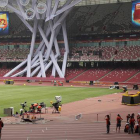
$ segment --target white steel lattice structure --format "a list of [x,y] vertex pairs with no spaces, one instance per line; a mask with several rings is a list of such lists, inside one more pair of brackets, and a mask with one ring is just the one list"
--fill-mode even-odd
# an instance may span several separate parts
[[[64,78],[66,69],[67,58],[69,51],[67,35],[66,27],[66,23],[65,21],[66,17],[75,5],[82,1],[83,0],[65,0],[65,2],[63,6],[59,7],[59,3],[63,0],[55,0],[54,2],[54,6],[52,6],[52,0],[46,0],[46,3],[40,3],[39,1],[35,0],[10,0],[6,6],[6,8],[7,8],[13,11],[32,33],[32,38],[30,48],[30,52],[28,55],[27,59],[21,63],[9,72],[3,76],[6,77],[17,77],[22,75],[26,72],[26,77],[32,77],[36,75],[38,76],[36,77],[46,77],[46,73],[48,69],[52,66],[52,73],[51,75],[55,77],[56,73],[57,72],[60,78]],[[58,56],[59,58],[60,52],[59,47],[57,39],[59,33],[62,28],[65,50],[62,67],[59,67],[57,60]],[[37,32],[38,30],[42,38],[42,40],[39,45],[36,51],[34,53],[35,40]],[[12,74],[24,66],[26,67],[21,71],[15,74]],[[32,20],[31,19],[33,20],[33,27],[29,24],[28,20]],[[0,0],[0,5],[5,1],[5,3],[9,0]],[[55,47],[55,54],[52,49],[53,44]],[[43,27],[41,26],[46,25]],[[38,6],[41,5],[43,6]],[[27,8],[28,5],[28,10]],[[42,12],[41,14],[39,13]]]

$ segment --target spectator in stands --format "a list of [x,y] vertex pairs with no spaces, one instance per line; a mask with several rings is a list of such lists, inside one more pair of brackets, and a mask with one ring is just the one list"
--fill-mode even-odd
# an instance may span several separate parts
[[0,117],[0,140],[1,140],[2,127],[4,126],[3,122]]
[[127,123],[129,123],[130,115],[129,113],[126,117],[127,119]]
[[114,53],[116,55],[118,52],[116,49]]
[[131,133],[133,134],[134,127],[135,123],[134,115],[132,114],[130,118],[129,125],[130,129],[129,127]]
[[108,115],[105,116],[107,131],[107,135],[109,133],[110,129],[110,124],[111,126],[110,120],[110,116]]
[[121,122],[123,120],[119,114],[118,113],[116,120],[117,122],[116,127],[116,131],[117,133],[117,128],[119,128],[119,132],[120,132]]

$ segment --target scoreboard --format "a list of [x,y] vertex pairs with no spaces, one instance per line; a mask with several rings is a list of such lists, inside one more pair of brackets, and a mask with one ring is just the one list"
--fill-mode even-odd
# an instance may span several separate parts
[[9,12],[2,12],[4,11],[0,12],[0,35],[5,35],[9,34]]

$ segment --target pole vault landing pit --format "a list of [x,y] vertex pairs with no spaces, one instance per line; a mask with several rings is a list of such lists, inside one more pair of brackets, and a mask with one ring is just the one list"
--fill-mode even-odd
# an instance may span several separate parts
[[128,93],[127,91],[124,95],[123,93],[122,100],[122,104],[127,105],[133,106],[134,105],[139,105],[140,103],[140,92],[139,91],[135,94],[128,94]]

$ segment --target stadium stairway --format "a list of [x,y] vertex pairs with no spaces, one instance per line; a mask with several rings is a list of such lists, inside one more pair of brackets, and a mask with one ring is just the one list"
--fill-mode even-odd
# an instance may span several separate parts
[[126,80],[125,82],[127,82],[133,78],[137,75],[140,74],[140,69],[138,72]]
[[105,121],[103,122],[95,122],[85,123],[81,123],[78,121],[75,123],[61,123],[49,122],[46,124],[25,124],[19,125],[21,124],[15,125],[5,125],[2,132],[2,140],[127,140],[131,139],[138,140],[140,139],[140,135],[137,133],[132,134],[124,133],[124,130],[125,122],[122,122],[122,126],[120,132],[121,133],[116,133],[116,124],[115,122],[111,122],[110,132],[108,135],[106,132],[106,125]]
[[86,69],[86,70],[74,77],[75,78],[70,79],[71,82],[73,80],[84,73],[90,69]]
[[123,49],[124,48],[120,47],[117,53],[117,54],[114,54],[111,59],[111,61],[113,61],[115,57],[116,57],[119,52],[123,50]]
[[114,82],[112,81],[116,82],[114,81],[120,82],[124,82],[125,81],[130,77],[134,75],[136,74],[134,73],[136,73],[140,70],[136,69],[122,68],[117,68],[115,69],[111,72],[111,73],[104,77],[105,78],[100,79],[100,81],[107,81]]
[[99,81],[103,78],[108,75],[114,70],[115,70],[115,68],[113,69],[106,74],[97,80]]

